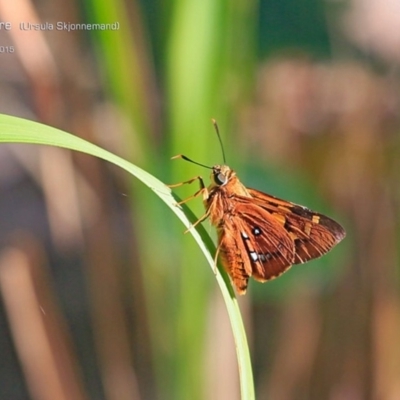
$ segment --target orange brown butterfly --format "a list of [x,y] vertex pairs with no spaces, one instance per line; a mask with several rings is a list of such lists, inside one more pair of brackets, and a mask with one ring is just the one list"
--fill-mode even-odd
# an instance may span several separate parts
[[204,215],[195,222],[194,226],[208,218],[217,229],[218,243],[215,259],[215,263],[219,256],[222,264],[232,280],[239,294],[245,294],[250,276],[262,283],[277,278],[295,264],[301,264],[324,255],[343,239],[346,234],[342,226],[328,217],[304,207],[245,186],[241,183],[234,170],[225,164],[225,156],[217,123],[212,120],[221,145],[224,164],[211,167],[198,163],[183,155],[176,155],[173,159],[180,158],[212,170],[210,186],[206,187],[201,175],[169,187],[176,187],[199,180],[200,189],[192,196],[180,202],[181,205],[201,194],[206,211]]

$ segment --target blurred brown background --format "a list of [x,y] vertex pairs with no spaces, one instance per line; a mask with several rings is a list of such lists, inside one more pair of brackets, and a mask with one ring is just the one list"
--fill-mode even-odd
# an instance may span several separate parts
[[[400,398],[400,333],[399,270],[400,205],[399,78],[400,7],[393,2],[356,0],[346,2],[213,0],[184,2],[58,1],[0,0],[0,20],[13,23],[11,31],[0,29],[0,112],[42,122],[72,133],[120,155],[170,184],[209,172],[168,158],[180,152],[209,166],[221,162],[220,150],[209,119],[218,119],[229,163],[246,185],[307,206],[337,219],[347,230],[347,239],[324,258],[293,269],[276,281],[264,284],[251,283],[248,295],[240,300],[252,353],[257,399],[395,400]],[[0,153],[0,400],[125,399],[239,399],[236,355],[226,311],[213,276],[192,240],[161,202],[124,172],[89,156],[50,147],[1,144]],[[120,29],[104,31],[21,30],[19,23],[57,23],[119,23]],[[200,200],[189,204],[198,215],[203,211]],[[181,197],[192,194],[195,187],[178,190]]]

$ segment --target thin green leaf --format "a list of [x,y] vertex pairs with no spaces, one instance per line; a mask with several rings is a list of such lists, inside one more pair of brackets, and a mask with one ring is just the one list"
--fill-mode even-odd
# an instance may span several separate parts
[[[196,229],[190,228],[192,223],[197,219],[187,207],[182,208],[176,205],[177,200],[167,186],[156,178],[140,168],[121,158],[101,148],[75,136],[55,128],[16,117],[0,114],[0,143],[19,143],[49,145],[77,151],[97,157],[110,162],[122,168],[133,175],[151,189],[178,217],[190,231],[206,258],[211,268],[215,271],[213,256],[215,252],[215,247],[210,237],[201,225]],[[251,365],[247,341],[239,307],[229,280],[224,272],[219,267],[216,273],[216,278],[225,302],[230,320],[235,341],[238,360],[242,399],[250,400],[255,398]]]

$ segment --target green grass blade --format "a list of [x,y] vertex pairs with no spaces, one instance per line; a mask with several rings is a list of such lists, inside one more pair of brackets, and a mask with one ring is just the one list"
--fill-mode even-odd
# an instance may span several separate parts
[[[37,144],[55,146],[77,151],[97,157],[117,165],[133,175],[153,191],[177,216],[188,229],[197,218],[186,208],[176,206],[177,199],[173,196],[170,188],[156,178],[140,168],[125,160],[101,148],[75,136],[55,128],[12,116],[0,115],[0,143],[14,143]],[[216,278],[224,299],[229,316],[235,341],[238,360],[242,399],[249,400],[254,399],[254,389],[250,357],[246,337],[238,304],[228,278],[223,270],[217,269]],[[214,261],[212,255],[215,251],[214,243],[201,225],[198,229],[190,229],[190,232],[208,261],[210,266],[214,271]]]

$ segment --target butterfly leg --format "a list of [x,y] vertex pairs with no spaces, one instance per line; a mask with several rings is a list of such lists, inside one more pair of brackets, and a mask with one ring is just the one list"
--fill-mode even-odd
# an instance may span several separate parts
[[[181,205],[195,198],[201,194],[205,191],[206,191],[206,188],[201,188],[203,189],[198,190],[194,195],[190,196],[187,198],[177,203],[177,205]],[[204,193],[203,196],[204,198]]]
[[167,187],[173,188],[181,186],[187,184],[189,184],[197,180],[199,180],[201,188],[203,188],[205,187],[204,182],[201,176],[199,175],[200,176],[196,176],[186,181],[175,184],[166,185],[169,186]]
[[180,183],[169,185],[167,185],[168,187],[173,188],[181,186],[185,184],[189,184],[197,180],[199,181],[200,185],[200,189],[193,195],[177,203],[177,205],[180,205],[185,203],[195,198],[201,194],[203,194],[203,199],[208,198],[208,191],[205,186],[203,180],[201,176],[197,176],[185,181]]
[[[189,184],[197,180],[198,180],[200,184],[200,188],[197,192],[185,199],[177,203],[177,205],[181,205],[195,198],[201,194],[203,195],[203,201],[207,199],[209,195],[208,190],[205,186],[203,180],[201,176],[197,176],[188,180],[177,184],[167,185],[168,187],[172,188],[181,186],[185,184]],[[189,227],[185,232],[186,233],[207,218],[209,217],[210,211],[208,210],[205,214]]]
[[193,228],[200,223],[209,217],[209,212],[207,212],[201,217],[187,229],[184,233],[190,232],[188,231]]

